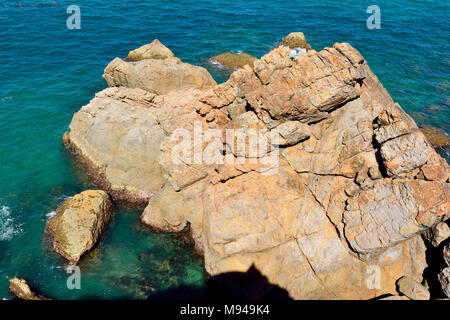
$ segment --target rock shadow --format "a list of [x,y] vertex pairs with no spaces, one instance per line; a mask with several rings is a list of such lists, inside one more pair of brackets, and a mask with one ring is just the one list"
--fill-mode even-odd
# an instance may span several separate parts
[[176,288],[158,292],[148,297],[149,300],[208,300],[212,301],[235,300],[245,300],[249,301],[256,300],[292,300],[287,291],[274,284],[271,284],[265,276],[261,274],[259,270],[253,266],[246,272],[233,272],[225,273],[210,277],[207,281],[206,286],[202,288],[194,288],[186,286],[182,286]]

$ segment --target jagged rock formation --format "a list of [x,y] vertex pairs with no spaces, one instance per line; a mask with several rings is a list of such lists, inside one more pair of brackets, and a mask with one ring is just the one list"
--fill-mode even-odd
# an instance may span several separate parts
[[94,247],[104,230],[110,219],[113,207],[111,200],[106,192],[99,190],[87,190],[65,201],[56,211],[56,215],[48,220],[46,225],[45,232],[51,236],[53,243],[53,249],[65,258],[72,264],[76,264],[79,261],[80,257]]
[[[348,44],[336,44],[319,52],[310,50],[291,60],[289,47],[279,47],[255,62],[253,68],[247,66],[233,73],[227,82],[207,90],[172,91],[158,96],[135,88],[109,88],[101,92],[75,115],[64,140],[95,175],[97,182],[117,199],[147,205],[141,220],[155,228],[168,232],[189,230],[205,258],[205,269],[212,275],[235,271],[245,272],[253,265],[271,282],[285,288],[294,299],[364,299],[396,293],[396,281],[404,276],[420,284],[425,266],[425,248],[420,233],[449,217],[449,166],[435,151],[413,121],[391,98],[358,52]],[[239,144],[239,136],[228,138],[226,129],[256,136],[265,147],[252,154],[249,139]]]
[[172,52],[157,40],[150,44],[137,49],[130,52],[127,59],[132,62],[127,62],[119,58],[115,58],[105,69],[103,77],[107,82],[110,87],[118,87],[122,86],[130,88],[139,88],[157,94],[166,94],[171,91],[175,90],[198,89],[207,89],[216,85],[216,83],[207,70],[199,66],[194,66],[183,62],[174,56]]
[[10,294],[15,297],[22,300],[50,300],[42,295],[38,295],[32,291],[26,280],[18,278],[14,278],[10,280],[9,289]]

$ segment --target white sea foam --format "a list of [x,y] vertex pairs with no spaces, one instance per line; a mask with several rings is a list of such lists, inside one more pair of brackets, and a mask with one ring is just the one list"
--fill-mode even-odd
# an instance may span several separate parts
[[293,48],[295,49],[291,49],[290,54],[291,58],[294,59],[300,55],[300,54],[308,52],[306,51],[308,50],[301,48]]
[[48,213],[47,212],[46,217],[49,219],[56,215],[56,211],[52,211]]
[[11,96],[8,96],[0,98],[0,102],[12,100],[12,97]]
[[19,225],[16,224],[14,220],[11,216],[11,211],[9,207],[5,206],[1,206],[0,211],[0,241],[7,241],[11,240],[14,236],[19,234],[23,231],[22,230]]

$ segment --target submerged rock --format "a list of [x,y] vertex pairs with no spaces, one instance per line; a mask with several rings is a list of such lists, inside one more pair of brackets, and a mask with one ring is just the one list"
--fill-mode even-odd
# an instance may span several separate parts
[[405,276],[398,280],[398,288],[399,292],[405,295],[411,299],[414,300],[429,300],[430,298],[430,294],[427,288],[414,280],[406,276]]
[[80,257],[92,249],[99,239],[111,217],[113,205],[107,193],[100,190],[88,190],[74,196],[63,203],[56,211],[56,215],[48,220],[46,226],[45,231],[51,236],[54,250],[68,260],[70,264],[75,264],[79,261]]
[[228,52],[212,57],[211,60],[219,63],[225,67],[231,69],[235,69],[244,68],[245,65],[250,65],[248,66],[253,67],[253,63],[258,59],[248,54],[242,53],[232,53]]
[[448,135],[443,131],[434,127],[430,126],[422,125],[420,129],[426,137],[431,144],[436,148],[441,148],[450,146],[450,141]]
[[281,44],[290,48],[290,49],[294,49],[298,48],[303,49],[308,49],[306,50],[312,49],[308,42],[307,41],[305,36],[303,32],[292,32],[282,40]]
[[10,280],[9,289],[10,294],[15,297],[19,299],[26,300],[50,300],[42,295],[38,295],[33,292],[28,284],[26,280],[18,278],[14,278]]
[[118,87],[139,88],[155,94],[166,94],[172,91],[178,90],[197,89],[203,90],[213,87],[216,83],[207,70],[202,67],[188,64],[175,57],[163,59],[147,59],[136,62],[126,62],[119,58],[115,58],[105,69],[103,77],[107,82],[110,87]]
[[138,61],[146,59],[164,59],[168,58],[175,57],[172,51],[165,46],[157,39],[156,39],[151,43],[143,46],[137,49],[130,51],[126,58],[127,61]]
[[[397,293],[395,280],[406,275],[419,284],[426,266],[425,249],[420,233],[450,217],[448,165],[435,151],[410,117],[393,101],[357,50],[347,44],[338,44],[318,52],[311,50],[291,60],[289,47],[279,47],[248,66],[234,72],[227,82],[204,91],[192,89],[156,96],[136,88],[109,88],[97,94],[91,102],[74,115],[66,141],[114,198],[148,204],[141,218],[143,222],[166,232],[180,232],[189,228],[196,245],[204,253],[206,271],[212,275],[234,272],[246,272],[252,265],[272,283],[288,291],[294,299],[366,299]],[[236,137],[211,146],[211,133],[226,136],[226,129],[259,138],[264,147],[259,154],[252,154],[248,138],[240,145]],[[371,272],[379,274],[379,286],[372,283]],[[199,137],[206,140],[196,146]]]

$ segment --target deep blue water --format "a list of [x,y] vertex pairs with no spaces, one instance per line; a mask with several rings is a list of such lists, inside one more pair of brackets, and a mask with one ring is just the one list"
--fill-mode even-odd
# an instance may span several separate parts
[[[202,1],[107,1],[91,0],[53,3],[33,0],[11,1],[0,0],[0,293],[0,297],[7,297],[8,279],[14,276],[23,277],[48,296],[61,299],[88,298],[144,298],[153,293],[182,286],[202,287],[205,279],[201,259],[192,255],[188,247],[181,245],[175,235],[153,234],[141,229],[137,222],[139,212],[119,208],[98,248],[81,262],[82,290],[67,290],[63,260],[49,250],[42,233],[48,216],[65,198],[92,186],[84,174],[61,148],[61,136],[68,128],[72,115],[106,85],[101,76],[106,65],[115,57],[124,57],[131,50],[157,38],[172,50],[183,61],[206,66],[220,83],[229,75],[211,68],[205,61],[211,56],[228,51],[249,53],[260,58],[291,31],[303,31],[311,45],[318,50],[337,42],[349,42],[359,50],[392,96],[420,124],[434,125],[450,133],[450,53],[450,1],[408,1],[404,0],[356,1]],[[367,7],[374,4],[381,8],[381,30],[369,30],[366,25]],[[67,30],[67,7],[73,4],[81,7],[81,30]]]

